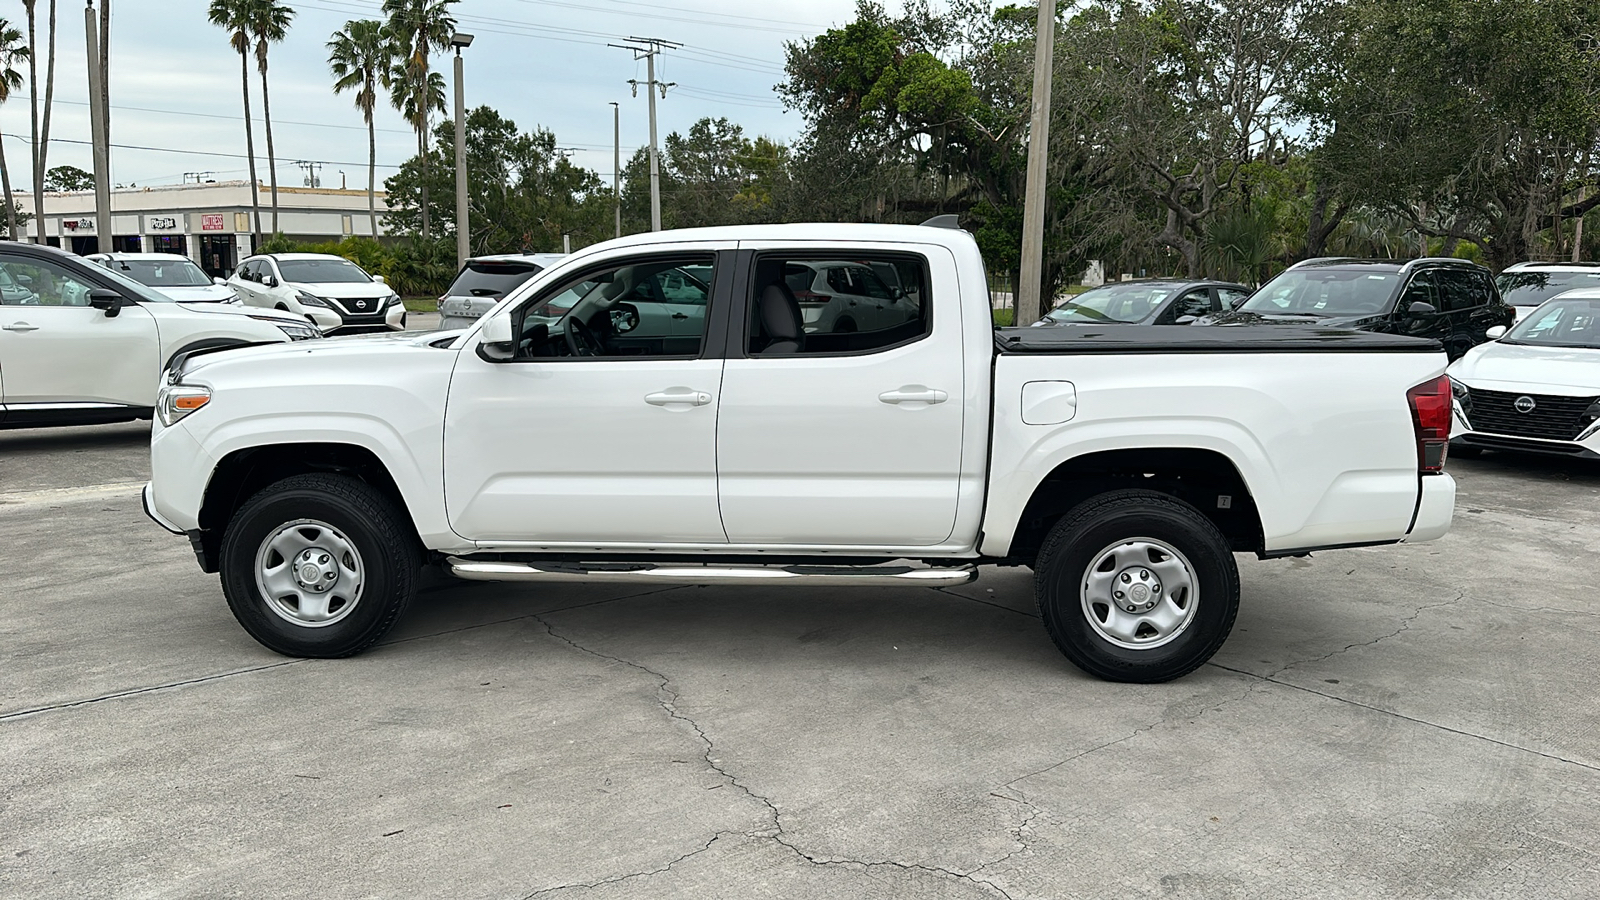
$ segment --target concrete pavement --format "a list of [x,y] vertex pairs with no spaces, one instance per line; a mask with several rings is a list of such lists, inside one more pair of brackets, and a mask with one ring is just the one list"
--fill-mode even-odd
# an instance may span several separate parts
[[1455,532],[1433,545],[1321,553],[1308,560],[1240,561],[1246,592],[1236,631],[1211,666],[1168,686],[1109,685],[1083,677],[1054,650],[1034,614],[1027,570],[990,570],[966,588],[809,591],[469,585],[435,579],[385,645],[351,661],[292,661],[260,649],[231,619],[214,577],[198,572],[186,542],[144,520],[132,484],[146,476],[141,425],[0,434],[0,897],[1183,897],[1579,897],[1600,895],[1600,702],[1595,699],[1600,607],[1593,594],[1600,466],[1514,457],[1451,461],[1462,490]]

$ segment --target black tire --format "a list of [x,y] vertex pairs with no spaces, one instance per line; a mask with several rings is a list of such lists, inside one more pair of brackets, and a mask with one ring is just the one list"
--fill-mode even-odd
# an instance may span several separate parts
[[[1236,618],[1240,598],[1239,575],[1228,541],[1217,527],[1192,506],[1170,496],[1149,491],[1129,490],[1104,494],[1080,504],[1058,520],[1042,546],[1035,567],[1036,598],[1047,632],[1065,656],[1086,673],[1111,682],[1162,683],[1186,675],[1210,659],[1226,640]],[[1165,640],[1146,647],[1115,643],[1090,616],[1105,621],[1105,605],[1094,603],[1094,593],[1088,586],[1092,565],[1119,546],[1137,548],[1139,539],[1167,545],[1182,556],[1174,560],[1155,550],[1153,566],[1178,566],[1193,585],[1193,592],[1171,600],[1182,624],[1171,637],[1161,638],[1157,629],[1140,623],[1134,634],[1134,641],[1149,627],[1151,641]],[[1122,562],[1112,559],[1109,567],[1096,566],[1101,574],[1117,572]],[[1139,620],[1139,613],[1121,620]],[[1179,609],[1179,601],[1194,607]],[[1168,603],[1164,597],[1151,603]],[[1171,595],[1165,588],[1156,594]]]
[[857,326],[853,319],[849,318],[844,318],[837,321],[833,328],[833,333],[855,333],[858,331]]
[[[335,658],[352,656],[372,646],[391,629],[416,591],[423,557],[407,516],[389,498],[356,478],[327,474],[304,474],[283,479],[257,492],[235,512],[222,541],[220,567],[222,587],[232,612],[247,632],[265,647],[290,657]],[[298,624],[273,609],[285,605],[271,603],[259,587],[256,570],[263,543],[283,526],[300,520],[326,523],[359,554],[360,589],[340,619],[318,626]]]

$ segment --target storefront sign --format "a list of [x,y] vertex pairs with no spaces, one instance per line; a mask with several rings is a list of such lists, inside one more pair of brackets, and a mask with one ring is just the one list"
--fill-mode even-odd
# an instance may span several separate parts
[[165,231],[176,230],[178,227],[178,222],[176,217],[164,216],[147,217],[147,230],[154,231]]
[[224,218],[223,214],[202,214],[201,218],[202,222],[202,231],[225,231]]
[[66,219],[62,220],[62,226],[65,231],[70,232],[93,232],[95,229],[95,219],[88,217],[74,219]]

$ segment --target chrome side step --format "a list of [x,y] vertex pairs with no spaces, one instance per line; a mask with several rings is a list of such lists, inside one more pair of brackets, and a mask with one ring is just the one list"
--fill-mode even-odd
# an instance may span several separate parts
[[971,564],[937,567],[905,563],[869,566],[685,564],[528,562],[482,561],[450,556],[445,562],[453,574],[463,579],[484,581],[668,583],[690,585],[721,585],[732,584],[786,586],[886,586],[891,585],[937,587],[961,585],[977,579],[977,567]]

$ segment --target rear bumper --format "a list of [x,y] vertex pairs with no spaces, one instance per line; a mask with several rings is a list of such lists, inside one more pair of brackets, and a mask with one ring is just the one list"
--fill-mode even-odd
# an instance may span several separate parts
[[1453,516],[1456,493],[1456,485],[1453,478],[1447,474],[1421,476],[1421,494],[1415,518],[1411,528],[1404,539],[1406,543],[1426,542],[1441,538],[1449,531]]

